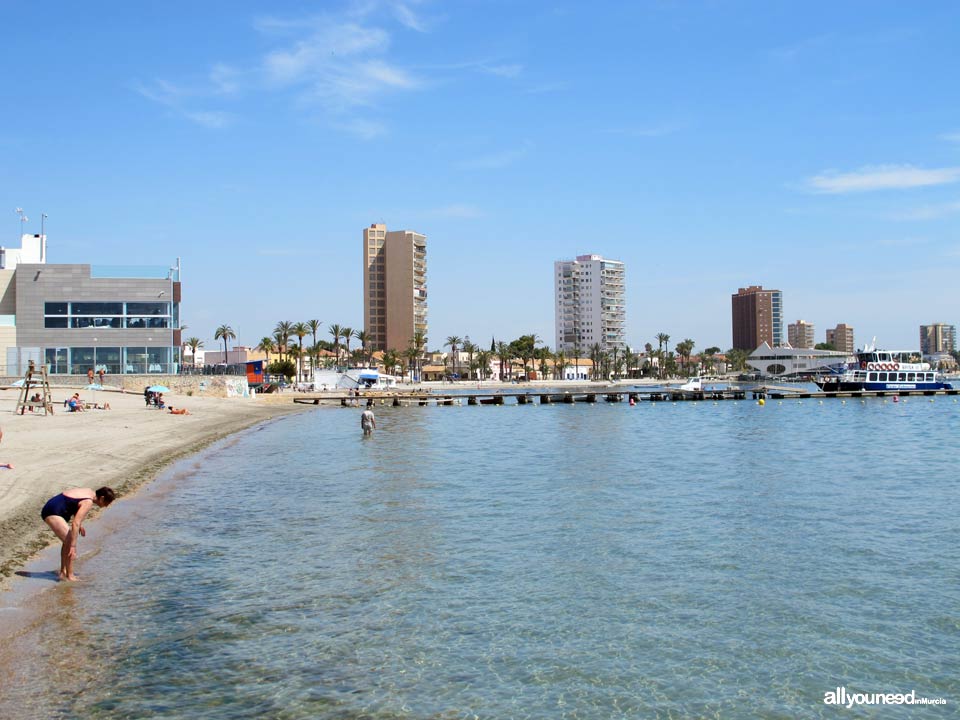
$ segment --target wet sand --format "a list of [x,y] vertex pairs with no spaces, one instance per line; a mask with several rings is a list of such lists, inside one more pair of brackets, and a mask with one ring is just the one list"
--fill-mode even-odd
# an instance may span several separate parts
[[[146,407],[142,395],[105,391],[81,391],[84,400],[110,404],[111,409],[71,413],[65,411],[61,402],[75,390],[53,388],[54,415],[36,413],[14,414],[18,390],[0,390],[0,427],[4,433],[0,446],[0,463],[12,463],[15,469],[0,468],[0,591],[9,589],[11,576],[34,554],[57,540],[38,515],[45,501],[67,488],[111,486],[123,497],[154,477],[172,461],[196,452],[217,440],[272,418],[308,409],[294,404],[290,395],[254,399],[168,396],[168,404],[188,409],[191,415],[176,415]],[[96,523],[96,514],[91,512],[90,523]]]

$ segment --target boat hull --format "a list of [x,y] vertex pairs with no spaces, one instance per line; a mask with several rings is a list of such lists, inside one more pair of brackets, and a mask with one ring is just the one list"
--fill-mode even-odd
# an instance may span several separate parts
[[892,392],[911,391],[916,392],[952,390],[953,386],[948,383],[935,381],[931,382],[875,382],[841,381],[816,381],[817,386],[824,392]]

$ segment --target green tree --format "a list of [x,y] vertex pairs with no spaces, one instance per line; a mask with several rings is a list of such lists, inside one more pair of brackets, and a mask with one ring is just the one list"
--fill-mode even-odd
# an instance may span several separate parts
[[268,365],[267,372],[271,375],[281,375],[289,381],[292,380],[296,371],[296,367],[295,363],[288,359],[276,361]]
[[720,352],[720,348],[716,346],[712,346],[707,348],[702,352],[704,368],[706,374],[712,374],[714,371],[716,360],[715,356]]
[[345,346],[345,351],[348,358],[349,358],[351,354],[350,347],[350,341],[353,336],[353,329],[349,327],[343,327],[341,330],[341,337],[343,338]]
[[815,345],[815,349],[820,350],[826,350],[835,351],[836,347],[831,343],[824,342],[822,343],[818,343]]
[[738,372],[742,372],[746,367],[748,354],[745,350],[737,348],[731,348],[725,353],[728,364],[733,371]]
[[228,325],[222,325],[216,329],[214,336],[216,340],[223,340],[225,350],[224,363],[228,364],[227,360],[228,356],[228,341],[236,338],[236,335],[233,329]]

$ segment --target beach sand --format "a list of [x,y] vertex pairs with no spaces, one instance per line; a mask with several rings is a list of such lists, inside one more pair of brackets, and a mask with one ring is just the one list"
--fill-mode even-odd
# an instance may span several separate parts
[[80,391],[84,400],[110,404],[111,409],[68,413],[61,404],[75,389],[53,388],[54,414],[30,413],[14,414],[18,390],[0,390],[0,428],[4,432],[0,447],[0,463],[12,463],[15,469],[0,468],[0,590],[8,588],[11,575],[33,554],[53,542],[58,542],[38,515],[45,501],[68,487],[113,487],[122,497],[153,478],[170,462],[196,452],[216,440],[275,417],[302,411],[312,406],[294,405],[293,395],[259,396],[255,399],[170,396],[166,399],[171,406],[188,408],[190,415],[176,415],[146,407],[142,395],[105,391]]

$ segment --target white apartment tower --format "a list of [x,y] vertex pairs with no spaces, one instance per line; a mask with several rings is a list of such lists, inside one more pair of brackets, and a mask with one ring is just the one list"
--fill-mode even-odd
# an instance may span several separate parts
[[593,345],[598,344],[604,352],[625,349],[625,271],[623,262],[606,259],[598,255],[582,255],[571,261],[555,261],[556,349],[570,355],[576,353],[582,357],[587,355]]

